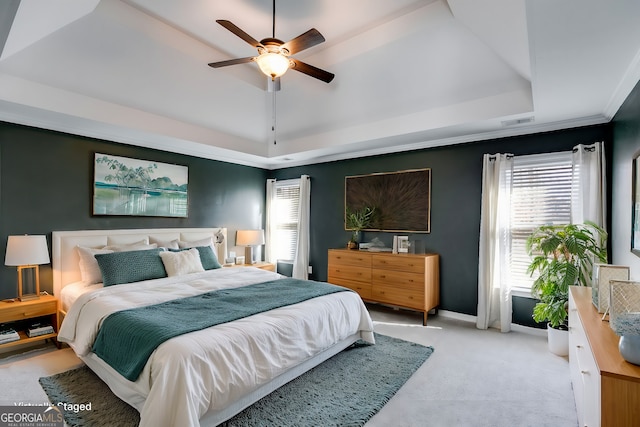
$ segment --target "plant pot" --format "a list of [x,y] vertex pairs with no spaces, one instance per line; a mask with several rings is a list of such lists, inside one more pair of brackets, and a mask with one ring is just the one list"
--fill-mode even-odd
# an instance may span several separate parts
[[547,324],[548,336],[548,345],[549,351],[556,355],[561,356],[567,356],[569,353],[569,335],[568,330],[564,330],[551,327],[550,324]]

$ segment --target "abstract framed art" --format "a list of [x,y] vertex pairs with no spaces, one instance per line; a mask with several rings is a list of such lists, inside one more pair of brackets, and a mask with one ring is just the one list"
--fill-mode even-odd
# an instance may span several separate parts
[[367,207],[374,209],[371,224],[366,230],[377,231],[430,233],[431,189],[431,168],[407,170],[387,173],[378,173],[345,177],[345,211],[357,211]]
[[188,168],[184,166],[95,153],[94,164],[93,209],[93,215],[142,216],[173,217],[188,217]]

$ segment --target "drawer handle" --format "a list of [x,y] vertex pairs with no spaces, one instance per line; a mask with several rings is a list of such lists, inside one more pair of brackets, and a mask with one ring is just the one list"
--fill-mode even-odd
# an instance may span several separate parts
[[581,345],[577,345],[575,346],[579,349],[582,349],[584,347]]
[[581,372],[580,370],[581,374],[585,375],[589,374],[589,371],[587,370],[581,370]]

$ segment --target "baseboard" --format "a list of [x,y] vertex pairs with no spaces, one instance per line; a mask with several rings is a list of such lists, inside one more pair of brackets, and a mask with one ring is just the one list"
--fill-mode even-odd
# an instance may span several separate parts
[[[474,324],[474,326],[477,322],[477,316],[470,315],[446,310],[438,310],[438,315],[443,317],[462,321]],[[510,327],[512,331],[528,334],[530,335],[546,337],[547,333],[546,329],[543,329],[525,326],[513,323],[511,323]]]
[[437,315],[442,317],[447,318],[463,321],[475,324],[477,320],[477,316],[470,315],[451,311],[445,310],[438,310]]

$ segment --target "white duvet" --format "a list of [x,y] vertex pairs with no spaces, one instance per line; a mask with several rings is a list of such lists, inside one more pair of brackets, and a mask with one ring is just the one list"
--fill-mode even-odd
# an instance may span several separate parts
[[180,336],[161,344],[152,354],[139,378],[134,383],[126,380],[90,351],[103,319],[111,313],[119,310],[158,303],[177,298],[186,297],[218,289],[242,286],[277,279],[280,275],[259,269],[258,268],[225,268],[183,276],[102,288],[81,294],[68,311],[59,332],[58,339],[69,344],[110,386],[117,395],[140,411],[142,426],[197,426],[201,417],[209,411],[219,411],[263,384],[355,333],[360,332],[361,339],[373,343],[373,325],[365,306],[359,296],[352,292],[339,292]]

